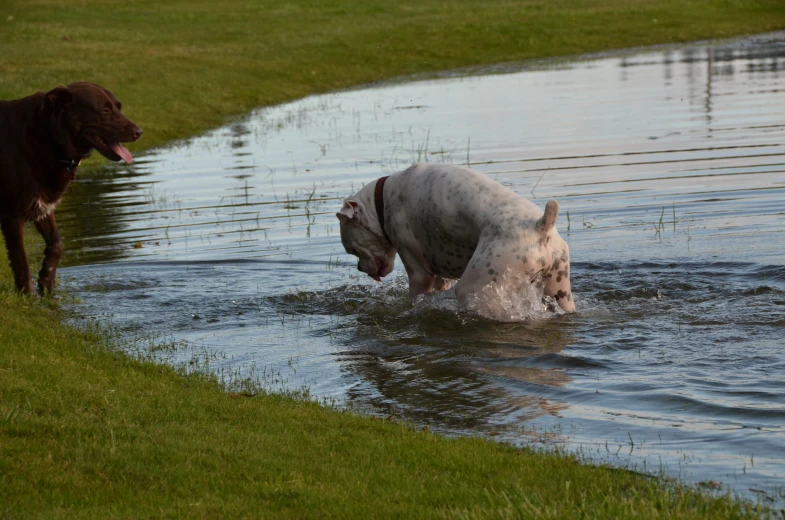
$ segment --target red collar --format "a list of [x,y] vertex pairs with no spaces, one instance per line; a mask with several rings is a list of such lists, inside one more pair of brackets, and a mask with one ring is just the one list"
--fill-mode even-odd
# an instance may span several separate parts
[[384,205],[383,188],[388,176],[385,176],[378,179],[375,188],[374,199],[377,216],[379,222],[384,236],[387,241],[391,242],[389,237],[386,232],[385,228],[384,209]]

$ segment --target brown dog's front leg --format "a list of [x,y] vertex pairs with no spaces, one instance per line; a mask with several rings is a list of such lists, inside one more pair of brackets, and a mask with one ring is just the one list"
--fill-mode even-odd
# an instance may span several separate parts
[[24,244],[24,219],[19,217],[8,217],[0,220],[0,225],[6,244],[9,262],[13,272],[15,281],[16,288],[23,293],[32,294],[35,292]]
[[48,216],[43,219],[36,222],[36,227],[43,237],[46,244],[43,263],[39,272],[38,285],[39,294],[48,294],[52,292],[55,286],[56,270],[62,254],[63,246],[61,238],[58,231],[53,211]]

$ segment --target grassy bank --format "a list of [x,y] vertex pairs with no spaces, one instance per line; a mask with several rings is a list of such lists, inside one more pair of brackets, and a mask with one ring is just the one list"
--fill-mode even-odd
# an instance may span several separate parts
[[[122,355],[99,335],[64,327],[56,304],[15,295],[3,248],[0,254],[0,518],[144,516],[231,517],[361,517],[724,518],[755,516],[747,505],[664,486],[660,481],[627,472],[580,465],[572,458],[519,450],[478,439],[448,439],[384,421],[333,411],[278,396],[232,397],[211,381]],[[727,36],[785,28],[785,3],[777,1],[532,1],[360,2],[139,1],[27,0],[0,5],[0,98],[14,98],[74,80],[93,80],[113,89],[124,103],[125,111],[147,130],[136,150],[191,136],[260,105],[405,74],[638,45]]]

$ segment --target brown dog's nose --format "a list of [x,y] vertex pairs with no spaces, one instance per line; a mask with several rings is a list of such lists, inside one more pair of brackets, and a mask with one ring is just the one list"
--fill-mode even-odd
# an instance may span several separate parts
[[143,132],[143,131],[140,127],[136,126],[132,133],[134,142],[135,141],[137,140],[142,136]]

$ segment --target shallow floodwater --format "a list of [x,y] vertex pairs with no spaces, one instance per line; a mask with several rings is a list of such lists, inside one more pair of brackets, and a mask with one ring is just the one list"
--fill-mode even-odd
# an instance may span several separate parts
[[[514,442],[532,442],[579,451],[591,459],[699,481],[715,481],[744,495],[782,503],[785,468],[785,78],[785,36],[781,34],[716,44],[662,48],[490,69],[317,96],[264,110],[181,145],[148,153],[104,180],[78,180],[57,212],[67,246],[63,284],[81,300],[74,306],[81,315],[113,323],[132,338],[167,338],[173,345],[154,354],[173,363],[208,367],[226,378],[249,378],[275,389],[308,389],[312,396],[380,414],[394,414],[447,433],[492,435]],[[361,275],[341,247],[335,215],[342,199],[368,182],[419,161],[469,164],[541,206],[552,197],[560,201],[559,231],[570,245],[577,315],[539,315],[519,322],[498,323],[460,312],[451,293],[423,297],[410,305],[401,266],[380,285]]]

